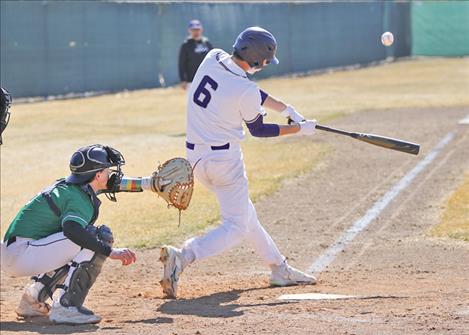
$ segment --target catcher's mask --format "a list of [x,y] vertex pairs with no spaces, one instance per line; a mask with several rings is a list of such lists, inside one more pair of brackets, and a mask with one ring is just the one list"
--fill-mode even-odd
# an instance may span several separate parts
[[115,202],[116,198],[115,194],[123,176],[123,172],[121,170],[121,166],[125,164],[125,159],[119,151],[111,147],[98,144],[83,147],[77,150],[72,156],[70,160],[70,166],[71,174],[66,178],[66,182],[81,185],[89,183],[93,179],[97,172],[104,170],[106,168],[113,168],[109,177],[108,184],[108,188],[99,193],[104,193],[108,199]]
[[9,109],[11,105],[12,101],[12,97],[10,93],[5,89],[0,87],[0,145],[3,143],[1,135],[7,126],[10,118],[10,114]]

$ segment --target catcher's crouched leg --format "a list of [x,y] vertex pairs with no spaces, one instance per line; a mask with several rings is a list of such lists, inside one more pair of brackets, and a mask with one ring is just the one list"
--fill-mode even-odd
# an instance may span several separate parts
[[[95,282],[102,269],[103,264],[107,257],[103,255],[97,254],[88,249],[84,249],[74,258],[64,285],[58,286],[63,290],[62,294],[55,298],[49,317],[52,322],[63,324],[82,324],[97,323],[101,320],[100,316],[96,315],[90,310],[83,306],[83,304],[88,294],[90,289]],[[101,226],[93,231],[98,239],[111,245],[113,242],[112,234],[109,228],[105,226]],[[89,229],[93,230],[94,227]]]
[[55,270],[47,273],[32,277],[35,282],[26,288],[20,301],[19,305],[15,310],[18,316],[23,317],[45,316],[49,313],[50,307],[46,302],[49,298],[51,298],[56,289],[63,283],[69,271],[69,265],[65,265]]

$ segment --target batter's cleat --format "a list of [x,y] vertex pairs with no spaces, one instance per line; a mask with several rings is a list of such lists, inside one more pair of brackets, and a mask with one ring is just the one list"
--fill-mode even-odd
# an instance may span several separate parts
[[164,274],[160,284],[167,298],[177,298],[177,292],[179,276],[182,274],[184,266],[183,256],[181,250],[171,246],[163,246],[160,251],[160,260],[164,266]]
[[50,321],[55,324],[77,325],[88,324],[95,324],[100,322],[102,318],[98,315],[95,315],[92,311],[88,309],[83,306],[78,307],[74,306],[66,307],[61,305],[59,301],[53,303],[51,311],[49,317]]
[[272,271],[269,282],[271,286],[282,286],[305,285],[311,285],[316,284],[316,279],[314,276],[307,274],[292,267],[285,262],[279,266],[272,266]]
[[50,310],[50,306],[44,302],[40,302],[31,295],[27,289],[23,295],[18,306],[15,310],[16,314],[20,317],[26,317],[47,316]]

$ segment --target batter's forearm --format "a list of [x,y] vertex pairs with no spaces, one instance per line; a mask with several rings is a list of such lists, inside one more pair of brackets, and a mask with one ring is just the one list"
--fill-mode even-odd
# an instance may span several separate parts
[[256,137],[273,137],[292,134],[299,132],[301,126],[297,124],[287,125],[267,124],[263,123],[263,116],[259,114],[255,120],[246,123],[246,124],[251,134]]
[[279,113],[283,111],[287,108],[287,105],[282,101],[270,95],[269,95],[264,102],[263,107],[279,112]]
[[282,125],[278,127],[280,127],[280,131],[279,136],[294,134],[299,132],[300,130],[300,125],[296,124],[292,125]]
[[[304,121],[306,118],[295,110],[291,105],[287,105],[281,101],[269,95],[264,102],[263,106],[271,109],[278,112],[283,116],[292,120],[297,123]],[[289,134],[296,132],[294,129],[288,129],[284,130]]]

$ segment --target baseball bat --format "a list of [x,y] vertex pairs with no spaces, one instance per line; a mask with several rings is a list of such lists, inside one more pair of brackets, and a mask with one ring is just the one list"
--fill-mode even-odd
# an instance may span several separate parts
[[[330,132],[351,137],[358,140],[378,146],[386,148],[411,154],[418,155],[420,147],[420,145],[416,143],[408,142],[397,139],[392,138],[378,135],[363,133],[346,131],[318,124],[314,127],[319,130]],[[290,118],[288,121],[289,124],[294,123]]]
[[403,152],[411,154],[418,155],[420,147],[420,145],[415,143],[403,141],[402,140],[378,135],[364,133],[354,132],[350,132],[330,127],[317,124],[316,129],[334,133],[348,136],[361,141],[385,148]]

